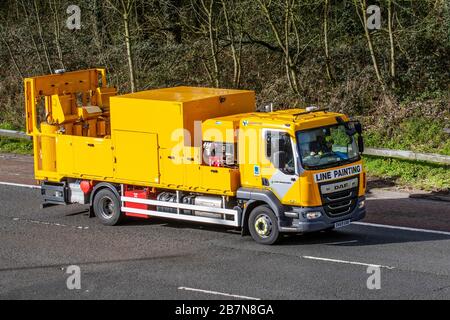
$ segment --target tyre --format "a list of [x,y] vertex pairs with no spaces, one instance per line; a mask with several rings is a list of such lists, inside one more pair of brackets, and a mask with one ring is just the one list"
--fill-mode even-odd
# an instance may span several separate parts
[[93,202],[93,209],[96,216],[101,222],[102,224],[106,225],[111,226],[119,224],[122,220],[123,216],[121,212],[121,204],[114,192],[106,188],[102,189],[95,194]]
[[261,205],[252,210],[249,217],[249,230],[252,237],[256,242],[262,244],[269,245],[273,244],[277,242],[280,236],[278,225],[278,221],[276,216],[270,207],[266,205]]

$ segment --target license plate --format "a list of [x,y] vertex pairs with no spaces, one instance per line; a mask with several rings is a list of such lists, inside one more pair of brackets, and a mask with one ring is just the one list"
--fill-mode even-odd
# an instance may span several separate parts
[[350,225],[351,221],[350,219],[346,220],[345,220],[337,222],[334,224],[334,228],[340,228],[345,226]]

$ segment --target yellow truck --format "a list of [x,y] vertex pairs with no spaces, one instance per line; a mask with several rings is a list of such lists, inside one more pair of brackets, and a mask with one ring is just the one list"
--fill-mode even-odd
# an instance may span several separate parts
[[34,143],[34,164],[35,178],[40,182],[44,208],[51,205],[80,203],[90,205],[91,211],[104,225],[117,225],[127,216],[146,218],[154,217],[224,225],[241,230],[242,235],[250,235],[260,244],[274,244],[282,233],[301,233],[332,229],[344,226],[365,216],[365,201],[366,175],[360,155],[363,151],[362,129],[359,122],[351,121],[346,115],[310,107],[269,112],[257,112],[254,91],[192,87],[179,87],[158,89],[119,95],[114,87],[108,86],[104,69],[90,69],[28,78],[24,80],[26,128]]

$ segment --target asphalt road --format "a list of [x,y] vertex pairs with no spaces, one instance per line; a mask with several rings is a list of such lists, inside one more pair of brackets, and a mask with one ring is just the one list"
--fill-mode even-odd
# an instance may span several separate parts
[[[277,246],[260,246],[249,237],[242,238],[238,232],[226,228],[150,219],[146,221],[130,220],[117,227],[105,227],[94,218],[88,218],[84,206],[61,206],[40,210],[39,190],[19,187],[0,185],[0,299],[227,299],[231,298],[292,299],[450,299],[450,233],[432,233],[363,225],[352,225],[330,233],[288,236]],[[79,265],[81,273],[81,289],[68,290],[66,283],[69,276],[65,269],[71,265]],[[372,276],[367,271],[369,265],[380,265],[380,289],[367,289],[368,276]],[[449,207],[425,200],[414,200],[421,206],[424,201],[431,207],[442,206],[442,215],[449,215]],[[369,201],[367,206],[375,206],[376,202]]]

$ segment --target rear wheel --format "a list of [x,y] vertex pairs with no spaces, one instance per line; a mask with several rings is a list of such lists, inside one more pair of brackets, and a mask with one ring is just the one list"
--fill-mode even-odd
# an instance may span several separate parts
[[121,208],[120,201],[117,197],[114,192],[109,189],[102,189],[95,194],[93,202],[93,207],[96,217],[100,220],[102,224],[111,226],[119,224],[123,220],[123,215],[120,210]]
[[280,236],[277,219],[274,213],[270,207],[266,205],[261,205],[252,210],[249,217],[249,230],[252,237],[257,243],[269,245],[276,243]]

